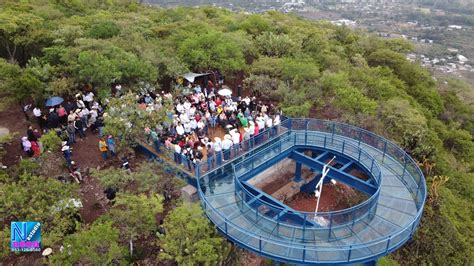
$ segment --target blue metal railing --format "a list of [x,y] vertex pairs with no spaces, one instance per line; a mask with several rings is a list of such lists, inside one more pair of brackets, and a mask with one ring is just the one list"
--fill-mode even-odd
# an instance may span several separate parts
[[[287,226],[307,230],[309,234],[314,233],[310,230],[327,230],[331,231],[348,225],[353,228],[356,222],[370,219],[370,216],[374,211],[380,191],[380,188],[368,199],[357,205],[346,209],[328,212],[306,212],[291,210],[285,207],[273,204],[267,200],[258,199],[254,200],[254,194],[243,185],[240,178],[267,161],[267,157],[272,155],[274,156],[292,148],[296,145],[320,147],[338,152],[352,158],[360,163],[370,174],[373,179],[379,184],[381,176],[381,172],[377,162],[367,153],[355,145],[336,139],[330,149],[327,145],[317,145],[314,140],[318,137],[322,137],[320,143],[327,143],[322,140],[326,137],[310,134],[309,138],[300,138],[297,136],[306,135],[300,131],[289,135],[283,138],[255,154],[234,165],[235,181],[237,196],[245,202],[252,200],[252,207],[257,214],[264,219],[268,219],[269,223],[280,226]],[[281,213],[287,211],[284,215],[275,219],[275,213]],[[324,224],[315,222],[316,217],[321,220],[328,222]],[[327,233],[328,239],[333,238],[333,234]],[[343,148],[344,150],[333,149],[338,146]],[[361,153],[367,160],[361,160]],[[350,154],[346,152],[353,149]],[[255,163],[256,159],[260,162]]]
[[279,240],[262,236],[257,229],[256,233],[228,220],[226,216],[207,202],[206,197],[199,187],[199,192],[205,212],[217,227],[228,237],[236,243],[246,248],[254,251],[262,255],[282,261],[297,263],[354,263],[367,261],[386,254],[396,249],[408,240],[413,234],[420,221],[426,196],[426,184],[422,173],[414,160],[400,148],[391,142],[371,132],[352,126],[335,122],[312,119],[290,119],[288,129],[292,132],[302,131],[315,133],[322,132],[327,134],[326,141],[333,142],[345,137],[356,140],[360,148],[373,151],[375,159],[389,169],[407,188],[411,193],[417,210],[412,220],[401,229],[394,231],[375,240],[359,243],[346,244],[340,243],[338,248],[300,243],[286,239]]
[[[249,140],[241,141],[239,150],[232,147],[228,150],[221,150],[218,156],[217,152],[213,157],[212,161],[208,161],[207,155],[202,161],[189,160],[185,155],[177,153],[169,149],[161,148],[159,152],[161,156],[167,158],[170,162],[174,162],[177,166],[181,167],[185,171],[187,171],[197,177],[202,176],[223,166],[234,161],[236,159],[244,155],[250,154],[259,148],[266,145],[270,141],[278,139],[278,138],[287,134],[290,120],[283,116],[280,124],[264,130],[257,135],[252,137]],[[219,155],[222,161],[216,160]],[[224,161],[223,159],[228,156],[228,158]]]

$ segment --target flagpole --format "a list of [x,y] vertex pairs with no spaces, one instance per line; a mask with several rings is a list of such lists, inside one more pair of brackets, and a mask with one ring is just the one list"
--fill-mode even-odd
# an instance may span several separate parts
[[[320,190],[315,190],[315,195],[317,198],[317,202],[315,212],[316,213],[318,212],[319,208],[320,199],[322,195],[322,190],[324,182],[324,179],[328,173],[330,169],[329,167],[328,169],[329,164],[337,157],[335,155],[327,164],[323,166],[322,175],[321,179],[320,180],[316,186],[316,189],[320,188],[318,189]],[[316,218],[316,215],[315,216]]]

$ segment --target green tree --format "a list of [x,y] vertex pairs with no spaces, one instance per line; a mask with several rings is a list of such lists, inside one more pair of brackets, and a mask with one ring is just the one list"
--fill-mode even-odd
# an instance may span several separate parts
[[[16,91],[13,90],[17,78],[22,72],[21,68],[16,64],[12,64],[8,62],[4,59],[0,57],[0,88],[5,92],[12,95],[12,96],[16,96]],[[24,96],[20,95],[14,98],[20,99]]]
[[370,54],[367,59],[370,66],[386,66],[392,69],[395,74],[408,85],[406,88],[408,94],[414,97],[422,106],[426,107],[426,111],[435,115],[437,115],[443,111],[443,103],[441,98],[435,88],[435,83],[429,72],[418,65],[407,60],[403,54],[392,51],[388,49],[380,49]]
[[381,108],[381,117],[387,129],[392,136],[398,136],[398,141],[406,133],[411,132],[426,131],[427,127],[427,121],[423,114],[418,110],[410,105],[408,100],[396,98],[392,98],[384,103]]
[[204,215],[202,210],[198,204],[185,204],[171,211],[165,219],[163,224],[166,234],[159,240],[164,252],[160,253],[160,259],[176,261],[180,265],[204,264],[209,265],[217,264],[224,259],[224,255],[229,247],[210,224],[208,220]]
[[92,170],[92,175],[97,177],[103,187],[109,187],[117,189],[120,191],[124,191],[127,187],[134,179],[132,174],[122,169],[119,169],[112,167],[104,169],[96,170],[97,169]]
[[162,202],[164,198],[160,195],[152,195],[148,196],[144,194],[136,195],[124,193],[121,193],[117,195],[114,208],[110,210],[109,214],[114,223],[121,228],[121,234],[128,239],[129,243],[130,256],[132,256],[134,248],[133,246],[133,242],[139,235],[148,236],[157,228],[156,216],[163,211],[163,207]]
[[33,54],[38,51],[33,45],[40,45],[48,35],[48,31],[42,26],[43,22],[42,18],[31,13],[20,10],[4,9],[0,14],[0,42],[7,53],[9,58],[8,57],[10,63],[18,63],[20,58],[21,59],[20,63],[25,63],[30,57],[23,58],[25,57],[19,58],[18,53],[23,52],[29,55]]
[[444,140],[444,145],[459,158],[467,162],[474,162],[474,145],[473,138],[472,134],[465,130],[450,130]]
[[326,95],[334,97],[331,103],[340,108],[346,111],[356,114],[360,113],[369,114],[374,114],[377,107],[377,102],[367,97],[358,89],[351,84],[347,74],[345,72],[333,73],[325,72],[321,78],[321,82]]
[[151,111],[142,109],[138,105],[135,94],[130,93],[118,98],[111,99],[106,113],[104,116],[105,125],[104,130],[107,134],[111,134],[119,138],[118,146],[119,148],[135,146],[139,140],[143,140],[145,137],[145,127],[154,128],[161,123],[168,120],[167,114],[167,110],[170,110],[172,104],[171,100],[165,99],[163,106],[157,106],[155,110]]
[[83,51],[78,54],[77,60],[77,64],[75,67],[77,75],[80,81],[89,82],[100,87],[109,85],[115,80],[120,80],[122,74],[119,70],[116,65],[111,62],[107,57],[96,51]]
[[272,57],[281,57],[286,55],[290,55],[298,50],[298,46],[287,34],[282,34],[278,35],[272,32],[264,32],[255,38],[255,40],[259,51],[261,54]]
[[164,168],[167,166],[160,165],[153,161],[154,162],[143,162],[132,172],[125,171],[121,169],[112,168],[97,170],[93,170],[93,176],[96,176],[99,180],[102,186],[116,188],[120,191],[131,191],[129,192],[137,191],[140,193],[152,193],[175,198],[179,197],[180,189],[187,183],[173,175],[166,173]]
[[215,31],[210,31],[207,33],[201,34],[189,37],[182,42],[178,50],[178,53],[184,62],[188,63],[191,68],[197,71],[205,71],[218,69],[224,72],[233,72],[243,70],[245,66],[245,62],[243,48],[238,45],[240,42],[231,34],[226,34]]
[[88,34],[91,38],[100,39],[106,39],[111,38],[119,34],[121,30],[121,29],[117,24],[112,21],[104,21],[102,22],[98,22],[93,24],[90,29],[89,28]]
[[63,238],[66,233],[74,231],[78,222],[77,217],[79,216],[78,209],[74,207],[71,202],[71,198],[77,198],[78,192],[78,187],[74,184],[65,184],[52,178],[46,178],[24,174],[18,177],[9,177],[0,181],[0,200],[1,201],[5,219],[40,221],[42,222],[42,238],[43,244],[47,246],[52,245]]
[[96,265],[103,265],[118,264],[125,255],[127,250],[119,245],[120,238],[118,229],[117,229],[112,226],[112,222],[106,222],[102,223],[95,223],[87,228],[68,236],[63,240],[64,252],[55,252],[51,258],[52,265],[72,265],[78,263],[82,263]]
[[166,193],[170,196],[176,195],[180,194],[179,189],[184,186],[187,184],[182,180],[173,175],[169,174],[165,172],[165,166],[157,164],[156,162],[143,162],[133,174],[133,179],[137,182],[139,191],[145,193],[155,193],[162,194]]

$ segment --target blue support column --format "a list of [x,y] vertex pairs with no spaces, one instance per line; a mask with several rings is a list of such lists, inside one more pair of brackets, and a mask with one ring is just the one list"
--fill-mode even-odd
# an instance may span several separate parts
[[296,162],[295,176],[294,181],[296,182],[300,182],[302,180],[301,177],[302,167],[302,163],[298,162]]
[[[311,158],[313,158],[313,159],[318,157],[317,152],[313,150],[311,150]],[[313,168],[309,169],[313,172],[314,172],[317,170]]]
[[[331,172],[330,177],[346,184],[368,194],[373,195],[377,191],[377,187],[372,184],[366,182],[347,173],[343,172],[336,168],[330,166]],[[296,151],[292,151],[289,155],[289,158],[306,165],[309,167],[314,168],[319,171],[322,171],[323,167],[324,167],[325,163],[312,158],[302,153]]]

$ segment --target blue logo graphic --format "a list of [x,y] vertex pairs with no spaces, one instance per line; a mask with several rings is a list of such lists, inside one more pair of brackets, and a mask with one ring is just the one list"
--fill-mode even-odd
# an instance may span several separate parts
[[11,251],[29,252],[34,251],[41,251],[41,223],[33,221],[29,221],[27,222],[11,222]]

